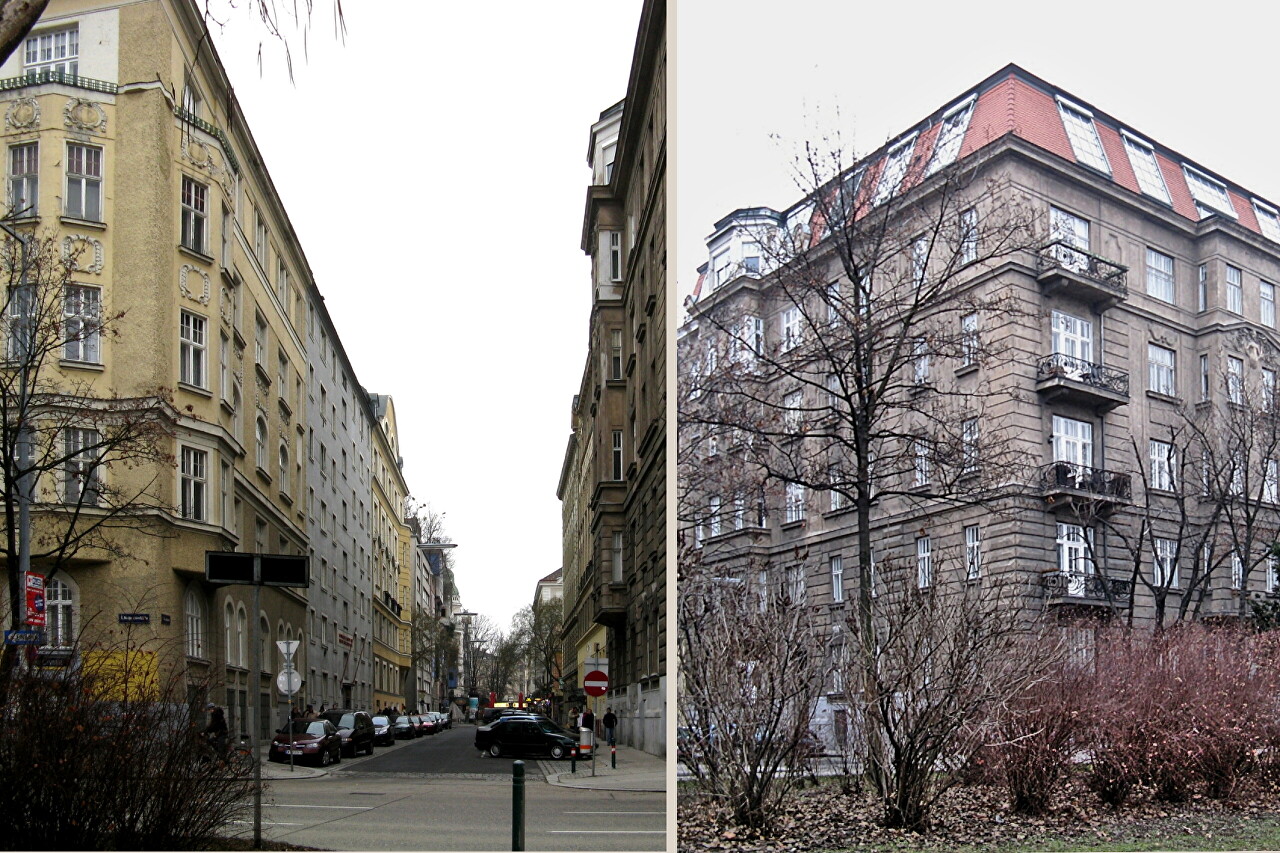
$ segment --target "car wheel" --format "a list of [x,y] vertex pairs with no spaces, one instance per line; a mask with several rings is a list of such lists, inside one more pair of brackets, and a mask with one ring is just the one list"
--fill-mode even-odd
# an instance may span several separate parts
[[327,750],[322,750],[319,755],[319,765],[322,767],[328,767],[332,759],[330,752]]
[[498,743],[492,743],[488,748],[488,754],[496,759],[501,756],[501,745]]
[[366,748],[366,754],[370,756],[374,754],[375,749],[374,744],[372,740],[370,740]]
[[565,752],[565,748],[561,744],[556,744],[550,747],[550,755],[552,759],[563,759]]
[[334,753],[334,763],[341,763],[343,757],[341,748]]

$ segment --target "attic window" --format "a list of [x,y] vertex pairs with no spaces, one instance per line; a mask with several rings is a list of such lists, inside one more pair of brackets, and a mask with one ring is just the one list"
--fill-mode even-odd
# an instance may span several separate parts
[[1254,211],[1264,236],[1273,241],[1280,242],[1280,216],[1275,209],[1256,199],[1252,200]]
[[1079,162],[1110,175],[1111,170],[1096,130],[1091,112],[1060,97],[1057,100],[1062,120],[1074,153]]
[[1233,218],[1238,218],[1224,184],[1184,163],[1183,168],[1188,187],[1196,203],[1201,219],[1216,211]]
[[897,190],[907,169],[913,151],[916,134],[912,134],[891,148],[885,156],[883,169],[871,205],[875,206],[890,198]]
[[1144,193],[1169,205],[1171,200],[1157,162],[1153,148],[1150,144],[1122,130],[1125,147],[1139,185]]
[[926,174],[931,175],[955,161],[959,151],[976,101],[976,95],[971,95],[969,98],[954,107],[943,116],[942,125],[938,133]]

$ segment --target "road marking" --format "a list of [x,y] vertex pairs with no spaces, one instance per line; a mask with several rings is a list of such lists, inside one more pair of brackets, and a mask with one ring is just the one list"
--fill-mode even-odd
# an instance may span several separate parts
[[327,805],[293,804],[269,804],[273,808],[302,808],[325,809],[365,810],[372,810],[376,807],[363,807],[349,806]]
[[563,814],[580,815],[665,815],[666,811],[570,811]]
[[559,830],[548,831],[549,834],[655,834],[666,835],[666,830]]
[[[278,826],[306,826],[307,824],[300,823],[278,822],[262,820],[261,825]],[[234,823],[244,825],[250,825],[254,822],[250,820],[238,820],[232,822]]]

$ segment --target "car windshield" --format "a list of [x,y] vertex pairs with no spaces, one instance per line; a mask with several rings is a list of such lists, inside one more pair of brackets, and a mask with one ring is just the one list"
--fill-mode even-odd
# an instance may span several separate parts
[[343,714],[338,724],[339,727],[344,728],[354,728],[356,724],[356,716],[353,712],[348,714]]
[[572,737],[572,736],[567,730],[550,720],[540,720],[539,722],[543,731],[548,733],[561,734]]
[[389,725],[389,721],[388,717],[384,716],[373,716],[372,721],[375,726],[385,726]]
[[411,722],[411,718],[408,716],[399,716],[396,721],[398,723],[407,723]]
[[325,730],[324,723],[319,721],[292,720],[286,732],[292,735],[307,735],[321,737],[325,736]]

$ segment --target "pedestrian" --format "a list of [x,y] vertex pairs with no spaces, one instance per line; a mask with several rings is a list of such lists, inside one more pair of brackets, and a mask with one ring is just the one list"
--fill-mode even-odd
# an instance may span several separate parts
[[604,728],[606,742],[611,746],[616,745],[616,735],[617,717],[613,712],[611,707],[607,707],[606,712],[602,719],[602,723]]
[[207,703],[206,708],[210,715],[208,723],[203,731],[206,740],[212,749],[216,758],[223,759],[227,751],[228,729],[224,711],[214,703]]
[[302,713],[296,705],[291,706],[290,719],[295,720],[301,719]]
[[581,727],[591,730],[594,740],[595,727],[594,729],[595,720],[594,715],[589,706],[584,709],[582,716]]
[[569,710],[569,719],[576,728],[581,728],[581,718],[577,707],[571,707]]
[[318,719],[318,716],[314,709],[313,705],[308,704],[302,718],[307,721],[312,721]]

